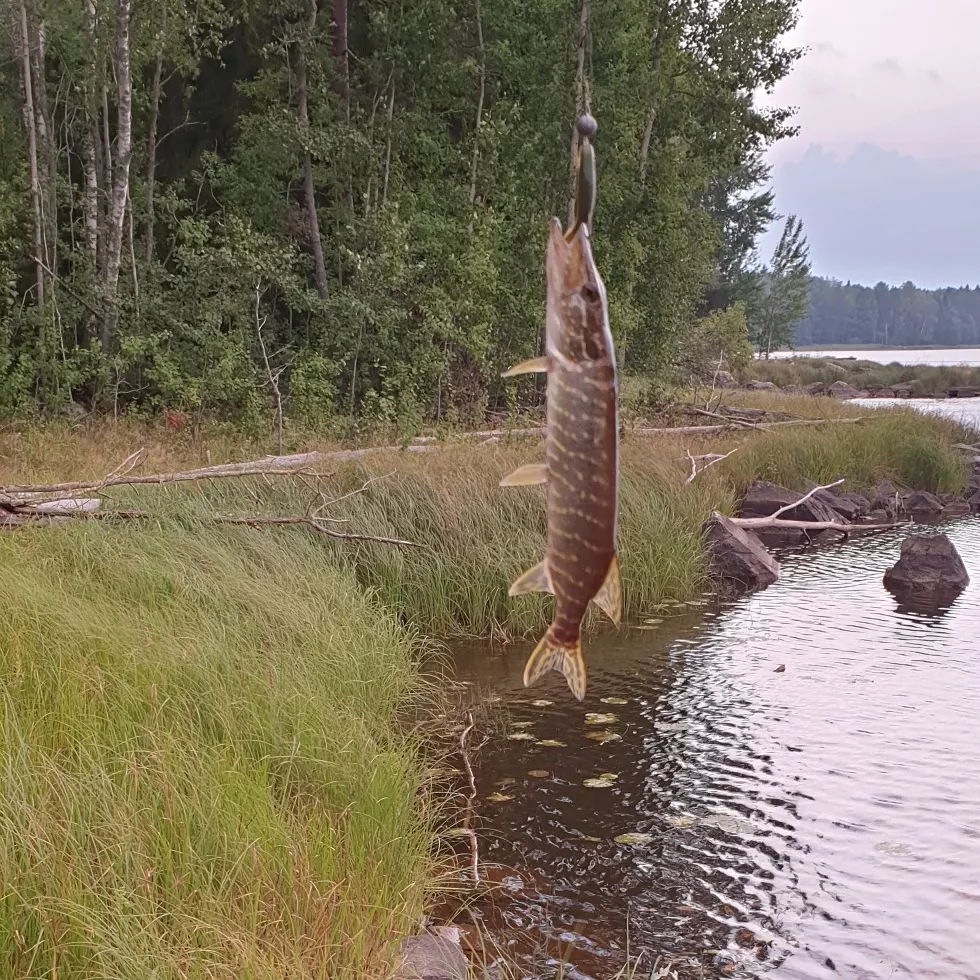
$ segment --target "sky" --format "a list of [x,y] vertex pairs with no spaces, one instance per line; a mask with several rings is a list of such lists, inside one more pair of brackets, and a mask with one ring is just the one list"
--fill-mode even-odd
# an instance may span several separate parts
[[[769,154],[779,214],[798,213],[803,220],[815,273],[872,285],[879,280],[899,284],[909,279],[927,288],[980,283],[980,0],[802,0],[800,23],[786,43],[809,49],[788,77],[761,101],[795,107],[800,134],[775,146]],[[760,245],[762,258],[769,258],[782,225],[772,228]]]

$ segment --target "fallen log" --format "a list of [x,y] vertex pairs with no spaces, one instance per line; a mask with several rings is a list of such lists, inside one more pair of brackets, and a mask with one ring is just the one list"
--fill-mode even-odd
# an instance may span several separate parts
[[[639,427],[627,430],[627,434],[643,436],[662,436],[716,433],[722,431],[747,431],[743,426],[734,424],[720,424],[714,425],[655,428]],[[755,423],[752,428],[764,431],[776,428],[794,426],[816,426],[830,424],[844,424],[859,423],[868,421],[870,417],[848,417],[831,419],[805,419]]]
[[908,522],[895,522],[871,524],[851,524],[826,521],[806,521],[771,517],[749,518],[731,517],[727,519],[737,526],[749,530],[755,530],[761,528],[784,528],[808,531],[836,531],[846,536],[851,533],[870,531],[888,530],[903,526]]

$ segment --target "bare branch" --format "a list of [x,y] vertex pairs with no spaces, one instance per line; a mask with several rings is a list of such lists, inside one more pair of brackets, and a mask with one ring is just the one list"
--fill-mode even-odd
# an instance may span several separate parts
[[770,517],[774,518],[778,518],[783,514],[798,507],[818,492],[822,490],[827,490],[840,485],[845,482],[844,477],[827,485],[814,487],[798,500],[790,504],[785,505],[774,512]]
[[[701,473],[708,468],[724,460],[737,451],[741,447],[736,447],[725,454],[711,454],[692,456],[688,450],[686,458],[690,460],[691,464],[691,473],[685,481],[685,485],[689,484]],[[698,462],[702,462],[705,464],[699,467]]]
[[906,522],[896,522],[858,525],[825,521],[810,521],[782,519],[775,516],[751,518],[729,517],[720,514],[737,526],[750,530],[754,530],[762,528],[783,528],[807,531],[835,531],[845,535],[852,533],[893,529],[902,526]]

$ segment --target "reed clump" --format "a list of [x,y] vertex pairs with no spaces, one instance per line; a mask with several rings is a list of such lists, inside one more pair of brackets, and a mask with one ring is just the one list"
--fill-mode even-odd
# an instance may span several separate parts
[[50,530],[24,530],[0,536],[0,607],[2,614],[0,750],[4,763],[0,803],[0,973],[4,976],[250,978],[387,976],[392,952],[387,940],[413,930],[421,913],[431,865],[431,814],[426,810],[421,739],[398,721],[407,707],[431,697],[417,670],[413,638],[307,535],[202,526],[173,510],[160,520],[105,525],[92,521]]

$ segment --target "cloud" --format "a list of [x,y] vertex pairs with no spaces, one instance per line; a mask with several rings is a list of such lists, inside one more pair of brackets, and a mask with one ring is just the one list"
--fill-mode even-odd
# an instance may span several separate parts
[[943,82],[942,76],[936,69],[928,69],[925,73],[927,79],[933,84],[942,86]]
[[839,59],[846,58],[844,52],[830,42],[819,42],[813,46],[812,50],[816,54],[828,56]]
[[895,57],[890,57],[874,63],[872,68],[875,72],[904,78],[905,72],[899,61]]

